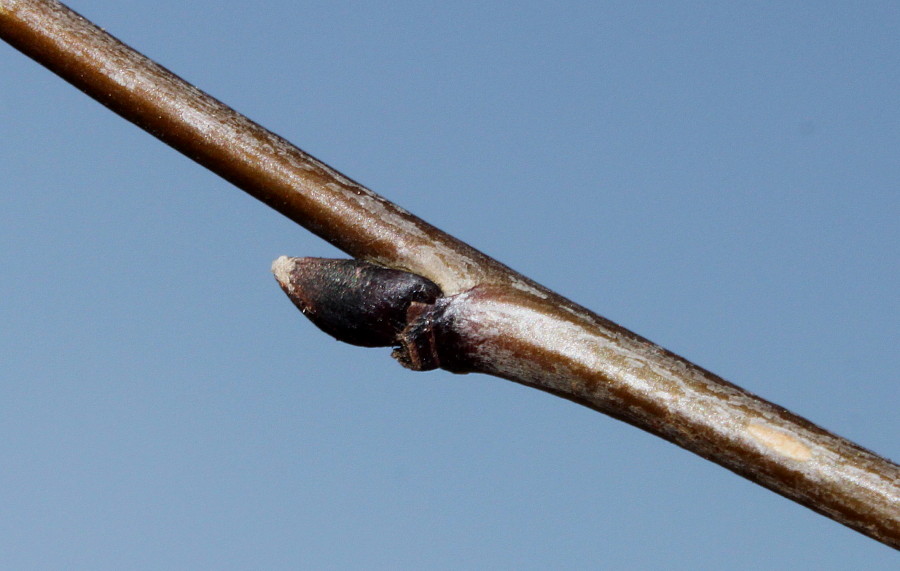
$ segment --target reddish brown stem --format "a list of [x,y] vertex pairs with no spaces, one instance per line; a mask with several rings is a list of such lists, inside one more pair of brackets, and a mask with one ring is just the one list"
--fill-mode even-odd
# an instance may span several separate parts
[[567,398],[658,435],[888,545],[900,548],[900,467],[777,406],[747,392],[542,287],[369,191],[139,54],[61,4],[51,0],[0,0],[0,36],[104,105],[353,256],[426,277],[439,285],[445,296],[439,313],[427,327],[412,327],[409,335],[434,335],[433,358],[450,370],[493,374]]

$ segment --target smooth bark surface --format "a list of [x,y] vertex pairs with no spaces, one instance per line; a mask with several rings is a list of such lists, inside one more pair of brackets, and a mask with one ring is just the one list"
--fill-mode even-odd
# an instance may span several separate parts
[[0,36],[104,105],[356,258],[427,277],[440,287],[446,300],[441,307],[436,351],[443,367],[456,372],[484,372],[547,391],[623,420],[662,437],[888,545],[900,548],[900,467],[726,381],[538,285],[366,189],[219,102],[128,47],[56,1],[0,0]]

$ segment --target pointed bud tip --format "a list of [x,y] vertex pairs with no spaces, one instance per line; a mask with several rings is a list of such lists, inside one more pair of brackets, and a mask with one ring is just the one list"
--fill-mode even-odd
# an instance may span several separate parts
[[290,282],[290,274],[295,266],[294,260],[297,259],[286,256],[281,256],[272,263],[271,270],[278,282],[284,287]]

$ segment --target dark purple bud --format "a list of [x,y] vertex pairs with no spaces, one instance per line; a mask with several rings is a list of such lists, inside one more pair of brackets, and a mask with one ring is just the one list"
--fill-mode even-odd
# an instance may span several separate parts
[[412,304],[433,305],[442,295],[440,288],[428,279],[408,272],[380,267],[363,261],[314,258],[293,258],[282,256],[273,263],[272,270],[282,288],[292,301],[317,327],[341,341],[355,345],[369,347],[395,346],[400,344],[398,337],[407,325],[407,312]]

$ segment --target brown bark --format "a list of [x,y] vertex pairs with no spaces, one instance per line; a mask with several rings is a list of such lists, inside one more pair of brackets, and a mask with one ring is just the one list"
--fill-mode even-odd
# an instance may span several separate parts
[[895,464],[742,389],[542,287],[361,186],[142,56],[61,4],[51,0],[0,0],[0,36],[104,105],[356,258],[423,276],[437,284],[445,295],[433,333],[437,361],[448,370],[485,372],[546,391],[623,420],[670,441],[888,545],[900,548],[900,468]]

